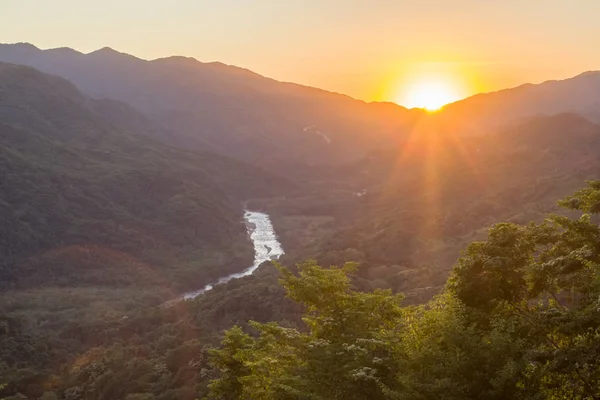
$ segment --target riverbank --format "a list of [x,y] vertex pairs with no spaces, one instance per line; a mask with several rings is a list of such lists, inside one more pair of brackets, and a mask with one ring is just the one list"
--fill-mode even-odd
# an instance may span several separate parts
[[285,253],[281,244],[278,239],[268,214],[260,212],[246,210],[244,217],[245,224],[246,224],[249,236],[253,243],[255,252],[254,262],[252,265],[241,272],[231,274],[224,276],[200,289],[184,293],[180,298],[186,300],[193,299],[206,292],[212,289],[217,285],[226,283],[233,279],[241,278],[253,274],[260,265],[267,261],[278,259]]

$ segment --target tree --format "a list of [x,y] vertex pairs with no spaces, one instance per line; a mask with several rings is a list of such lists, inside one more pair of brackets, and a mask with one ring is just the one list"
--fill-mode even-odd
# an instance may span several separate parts
[[240,399],[243,391],[243,387],[241,379],[249,374],[249,369],[244,358],[244,351],[253,348],[254,340],[248,335],[244,333],[240,327],[236,326],[225,332],[225,336],[222,342],[222,348],[211,351],[211,364],[221,371],[221,377],[212,381],[209,385],[209,399]]
[[457,263],[444,293],[429,303],[418,307],[401,307],[402,296],[381,290],[367,293],[354,290],[351,285],[354,266],[322,268],[312,261],[299,265],[297,275],[278,265],[289,297],[303,305],[305,329],[290,329],[275,323],[252,323],[254,337],[236,327],[227,332],[221,348],[213,353],[213,363],[222,376],[210,385],[210,398],[271,400],[276,399],[377,399],[497,399],[600,399],[600,227],[592,222],[592,215],[600,210],[600,183],[593,182],[559,204],[583,213],[578,219],[551,214],[543,223],[523,225],[501,223],[491,227],[487,241],[471,243]]
[[543,223],[520,226],[509,224],[499,224],[493,227],[486,242],[471,244],[457,265],[449,282],[449,289],[468,307],[479,322],[497,320],[509,321],[517,327],[518,336],[527,342],[530,350],[524,356],[528,363],[526,378],[537,380],[540,392],[551,398],[600,398],[600,285],[600,228],[592,222],[592,215],[600,212],[600,181],[589,182],[588,187],[559,202],[562,206],[583,212],[580,218],[572,219],[564,216],[550,215]]
[[[298,277],[279,265],[283,276],[282,282],[290,297],[304,305],[306,310],[304,317],[308,332],[285,328],[275,323],[251,325],[258,331],[258,338],[248,345],[251,340],[236,328],[227,332],[223,348],[216,353],[215,366],[222,368],[222,377],[211,384],[211,398],[218,398],[226,387],[240,399],[319,399],[342,398],[349,399],[384,398],[384,393],[392,391],[398,371],[392,358],[394,345],[400,338],[399,332],[403,313],[400,306],[402,296],[379,290],[372,293],[362,293],[351,290],[348,274],[356,267],[351,264],[338,268],[323,269],[312,261],[300,265]],[[244,337],[244,346],[239,346],[240,340],[232,341],[232,337]],[[234,360],[236,374],[231,373],[230,360]]]

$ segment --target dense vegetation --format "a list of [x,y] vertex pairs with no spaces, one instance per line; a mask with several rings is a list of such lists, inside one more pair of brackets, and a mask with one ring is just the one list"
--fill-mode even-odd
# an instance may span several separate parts
[[291,264],[310,258],[315,259],[322,265],[340,265],[349,259],[361,263],[355,278],[360,289],[388,288],[405,293],[408,302],[425,301],[442,288],[454,262],[468,243],[484,238],[490,225],[503,221],[518,223],[540,222],[548,212],[567,212],[556,207],[555,200],[573,192],[583,181],[596,178],[600,168],[600,127],[577,115],[561,114],[556,116],[539,117],[493,134],[465,139],[444,131],[435,121],[414,133],[410,141],[397,148],[374,154],[353,165],[312,171],[314,189],[299,197],[288,197],[284,200],[270,199],[254,203],[269,210],[287,254],[285,262]]
[[68,286],[76,284],[116,286],[174,284],[174,289],[195,288],[221,275],[223,270],[237,269],[253,258],[242,222],[242,200],[253,195],[286,188],[285,182],[250,166],[207,153],[191,153],[171,148],[125,130],[95,111],[96,103],[82,95],[67,81],[42,74],[30,68],[0,64],[0,220],[0,266],[3,287]]
[[214,370],[208,363],[208,348],[218,344],[222,330],[234,324],[246,324],[250,318],[263,322],[278,320],[293,325],[298,323],[299,308],[292,301],[283,301],[282,289],[261,271],[255,276],[220,286],[196,300],[165,306],[152,306],[148,298],[150,294],[140,295],[130,288],[123,290],[96,289],[93,293],[79,289],[46,290],[3,297],[0,306],[0,379],[7,384],[0,396],[14,396],[18,394],[35,399],[45,395],[68,399],[109,399],[122,398],[139,393],[148,398],[193,400],[206,389],[208,382],[214,375]]
[[149,343],[160,318],[171,321],[175,316],[156,308],[188,289],[196,289],[229,271],[238,271],[252,261],[253,252],[242,221],[244,199],[252,196],[285,192],[291,185],[286,181],[243,163],[208,153],[194,153],[164,145],[140,133],[149,122],[144,116],[119,103],[90,100],[67,81],[43,74],[32,68],[0,63],[0,250],[0,382],[7,382],[6,393],[20,392],[34,399],[60,381],[61,371],[87,350],[117,337],[118,327],[130,319],[145,318]]
[[584,212],[576,220],[551,214],[543,223],[523,225],[501,223],[491,227],[487,241],[472,243],[458,261],[444,293],[426,305],[402,308],[402,296],[381,290],[368,293],[353,291],[348,274],[354,271],[352,263],[340,268],[323,269],[314,263],[301,264],[298,276],[281,267],[284,285],[290,297],[304,306],[304,329],[289,328],[276,323],[252,323],[253,336],[236,326],[226,332],[221,348],[211,351],[213,364],[221,375],[209,384],[209,399],[567,399],[594,399],[600,397],[600,312],[598,301],[600,293],[600,227],[591,220],[600,210],[600,180],[561,202],[562,206]]
[[[501,223],[490,228],[487,240],[470,244],[456,264],[443,293],[424,305],[403,305],[403,296],[387,290],[358,291],[352,285],[356,264],[321,269],[315,262],[306,262],[291,270],[279,266],[281,281],[290,299],[301,304],[305,318],[298,319],[298,307],[288,300],[280,302],[281,290],[276,288],[265,269],[245,282],[236,280],[197,299],[171,308],[150,308],[132,313],[126,318],[107,316],[99,325],[82,320],[74,331],[51,325],[59,334],[45,335],[15,318],[20,313],[11,312],[2,320],[2,349],[4,393],[12,399],[28,398],[101,399],[193,399],[205,396],[211,399],[537,399],[594,399],[600,395],[599,295],[600,229],[595,220],[600,209],[600,182],[596,181],[560,203],[580,214],[574,218],[550,214],[544,222],[527,224]],[[215,347],[219,330],[236,323],[242,326],[228,329],[220,347]],[[67,347],[82,339],[80,348]],[[245,323],[252,316],[258,322]]]

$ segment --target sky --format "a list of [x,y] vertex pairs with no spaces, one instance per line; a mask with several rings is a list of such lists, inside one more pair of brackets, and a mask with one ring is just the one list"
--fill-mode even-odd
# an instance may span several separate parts
[[455,97],[464,97],[479,92],[492,91],[525,83],[567,78],[588,70],[600,70],[600,0],[594,0],[215,0],[0,0],[0,43],[29,42],[41,48],[71,47],[84,52],[89,52],[106,46],[147,59],[178,55],[194,57],[201,61],[218,61],[246,68],[275,79],[300,83],[346,94],[368,101],[394,101],[407,104],[415,83],[441,82],[450,87]]

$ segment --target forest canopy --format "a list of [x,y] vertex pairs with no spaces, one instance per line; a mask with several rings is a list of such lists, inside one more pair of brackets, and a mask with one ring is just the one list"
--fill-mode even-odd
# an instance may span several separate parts
[[[74,314],[46,297],[48,310],[40,314],[22,307],[28,304],[40,308],[33,299],[21,298],[9,305],[0,321],[0,376],[6,385],[0,389],[0,395],[10,400],[29,398],[77,400],[146,399],[168,400],[207,399],[317,399],[595,399],[600,397],[600,226],[596,223],[600,204],[600,181],[596,181],[559,202],[566,212],[548,215],[543,222],[526,224],[500,223],[490,227],[487,240],[471,243],[456,262],[443,292],[425,304],[409,305],[402,294],[387,290],[363,291],[356,287],[357,264],[325,268],[310,260],[288,269],[278,264],[280,287],[265,270],[245,281],[233,281],[195,300],[172,307],[131,308],[126,317],[108,315],[99,303],[86,314]],[[77,291],[68,292],[76,300]]]
[[593,215],[600,211],[600,181],[594,181],[559,204],[582,214],[577,219],[551,214],[543,223],[523,225],[501,223],[491,227],[487,241],[471,243],[458,261],[443,293],[426,305],[402,307],[402,296],[385,289],[367,293],[354,290],[350,281],[355,266],[323,268],[312,261],[299,265],[297,274],[281,266],[282,284],[290,297],[304,306],[304,326],[299,329],[285,327],[277,323],[253,323],[247,332],[236,326],[226,332],[220,348],[212,351],[212,364],[221,374],[209,384],[208,399],[566,399],[594,399],[600,397],[600,288],[598,276],[600,263],[600,228],[593,220]]

